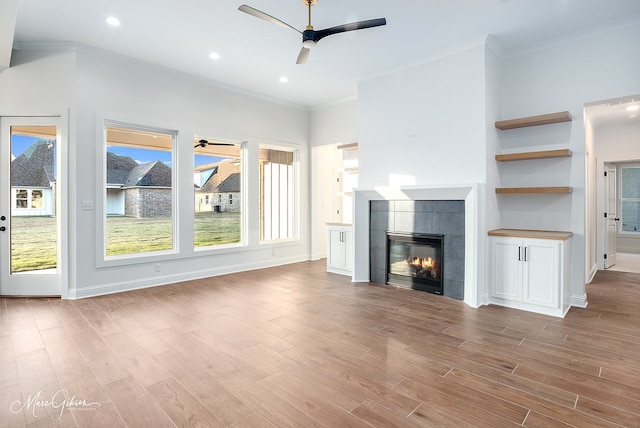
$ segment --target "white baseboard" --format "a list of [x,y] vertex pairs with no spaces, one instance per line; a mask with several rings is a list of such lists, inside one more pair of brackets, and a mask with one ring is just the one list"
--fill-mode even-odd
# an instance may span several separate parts
[[165,285],[180,282],[240,272],[272,267],[305,261],[309,261],[309,258],[297,256],[286,258],[240,265],[222,267],[189,272],[171,275],[156,276],[148,279],[130,281],[70,289],[67,298],[72,300],[99,296]]
[[586,308],[588,304],[587,300],[587,296],[586,293],[581,296],[571,296],[570,301],[571,306],[575,307]]
[[313,261],[319,260],[327,257],[326,252],[322,252],[318,253],[312,254],[310,260]]

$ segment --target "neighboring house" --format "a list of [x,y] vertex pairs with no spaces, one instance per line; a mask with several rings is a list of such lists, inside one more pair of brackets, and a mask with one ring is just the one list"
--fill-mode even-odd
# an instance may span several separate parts
[[171,168],[159,161],[155,161],[143,164],[139,164],[131,158],[107,152],[107,215],[124,215],[136,217],[145,217],[165,215],[171,215],[172,205]]
[[35,142],[20,155],[12,159],[11,166],[11,200],[13,216],[55,216],[55,191],[56,181],[54,163],[55,141],[42,139]]
[[204,212],[208,211],[219,212],[240,212],[241,207],[240,200],[241,181],[240,166],[235,160],[229,159],[214,163],[200,166],[196,168],[194,175],[194,181],[196,186],[195,195],[195,208],[196,212]]

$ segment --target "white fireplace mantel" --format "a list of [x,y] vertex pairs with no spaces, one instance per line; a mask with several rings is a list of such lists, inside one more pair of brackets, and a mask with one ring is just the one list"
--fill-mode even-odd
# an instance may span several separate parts
[[481,224],[482,219],[480,215],[480,197],[483,192],[484,186],[480,183],[469,184],[441,185],[431,187],[420,186],[390,187],[360,188],[354,191],[354,219],[353,223],[354,243],[354,267],[352,279],[355,282],[370,282],[369,231],[370,201],[383,200],[465,200],[465,263],[464,286],[464,302],[469,306],[478,307],[487,302],[487,294],[485,290],[486,266],[486,232]]

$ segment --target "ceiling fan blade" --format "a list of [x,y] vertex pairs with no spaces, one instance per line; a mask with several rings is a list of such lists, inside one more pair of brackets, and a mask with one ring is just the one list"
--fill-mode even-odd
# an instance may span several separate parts
[[315,40],[316,42],[325,37],[335,34],[350,31],[382,26],[386,25],[386,18],[377,18],[379,19],[374,19],[350,23],[337,26],[321,30],[315,31]]
[[233,146],[236,144],[230,143],[212,142],[207,140],[201,139],[195,144],[194,148],[200,147],[203,148],[207,146]]
[[247,5],[243,4],[243,5],[239,6],[238,10],[258,18],[262,19],[266,21],[283,27],[292,29],[301,34],[301,31],[282,21],[268,14]]
[[304,64],[307,62],[310,51],[310,49],[305,47],[302,47],[301,51],[300,51],[297,59],[296,64]]

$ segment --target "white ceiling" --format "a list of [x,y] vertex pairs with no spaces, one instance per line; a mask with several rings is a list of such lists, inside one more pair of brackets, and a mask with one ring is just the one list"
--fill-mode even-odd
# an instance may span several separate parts
[[[370,0],[320,0],[312,9],[312,23],[316,30],[356,21],[384,17],[388,20],[386,26],[333,35],[324,39],[312,50],[306,65],[295,65],[301,42],[300,34],[238,11],[238,7],[244,3],[278,18],[303,31],[307,21],[307,10],[300,0],[4,0],[0,15],[10,18],[0,24],[0,71],[2,58],[13,41],[15,49],[39,42],[71,42],[95,47],[208,79],[285,102],[307,107],[320,106],[356,96],[358,80],[416,64],[481,43],[490,33],[506,56],[562,37],[572,37],[601,25],[640,15],[640,0],[412,0],[396,1]],[[121,26],[116,28],[106,25],[105,19],[112,15],[120,18]],[[213,62],[207,55],[216,51],[222,58]],[[15,35],[11,30],[11,16],[15,18]],[[278,82],[285,75],[289,81],[285,84]]]

